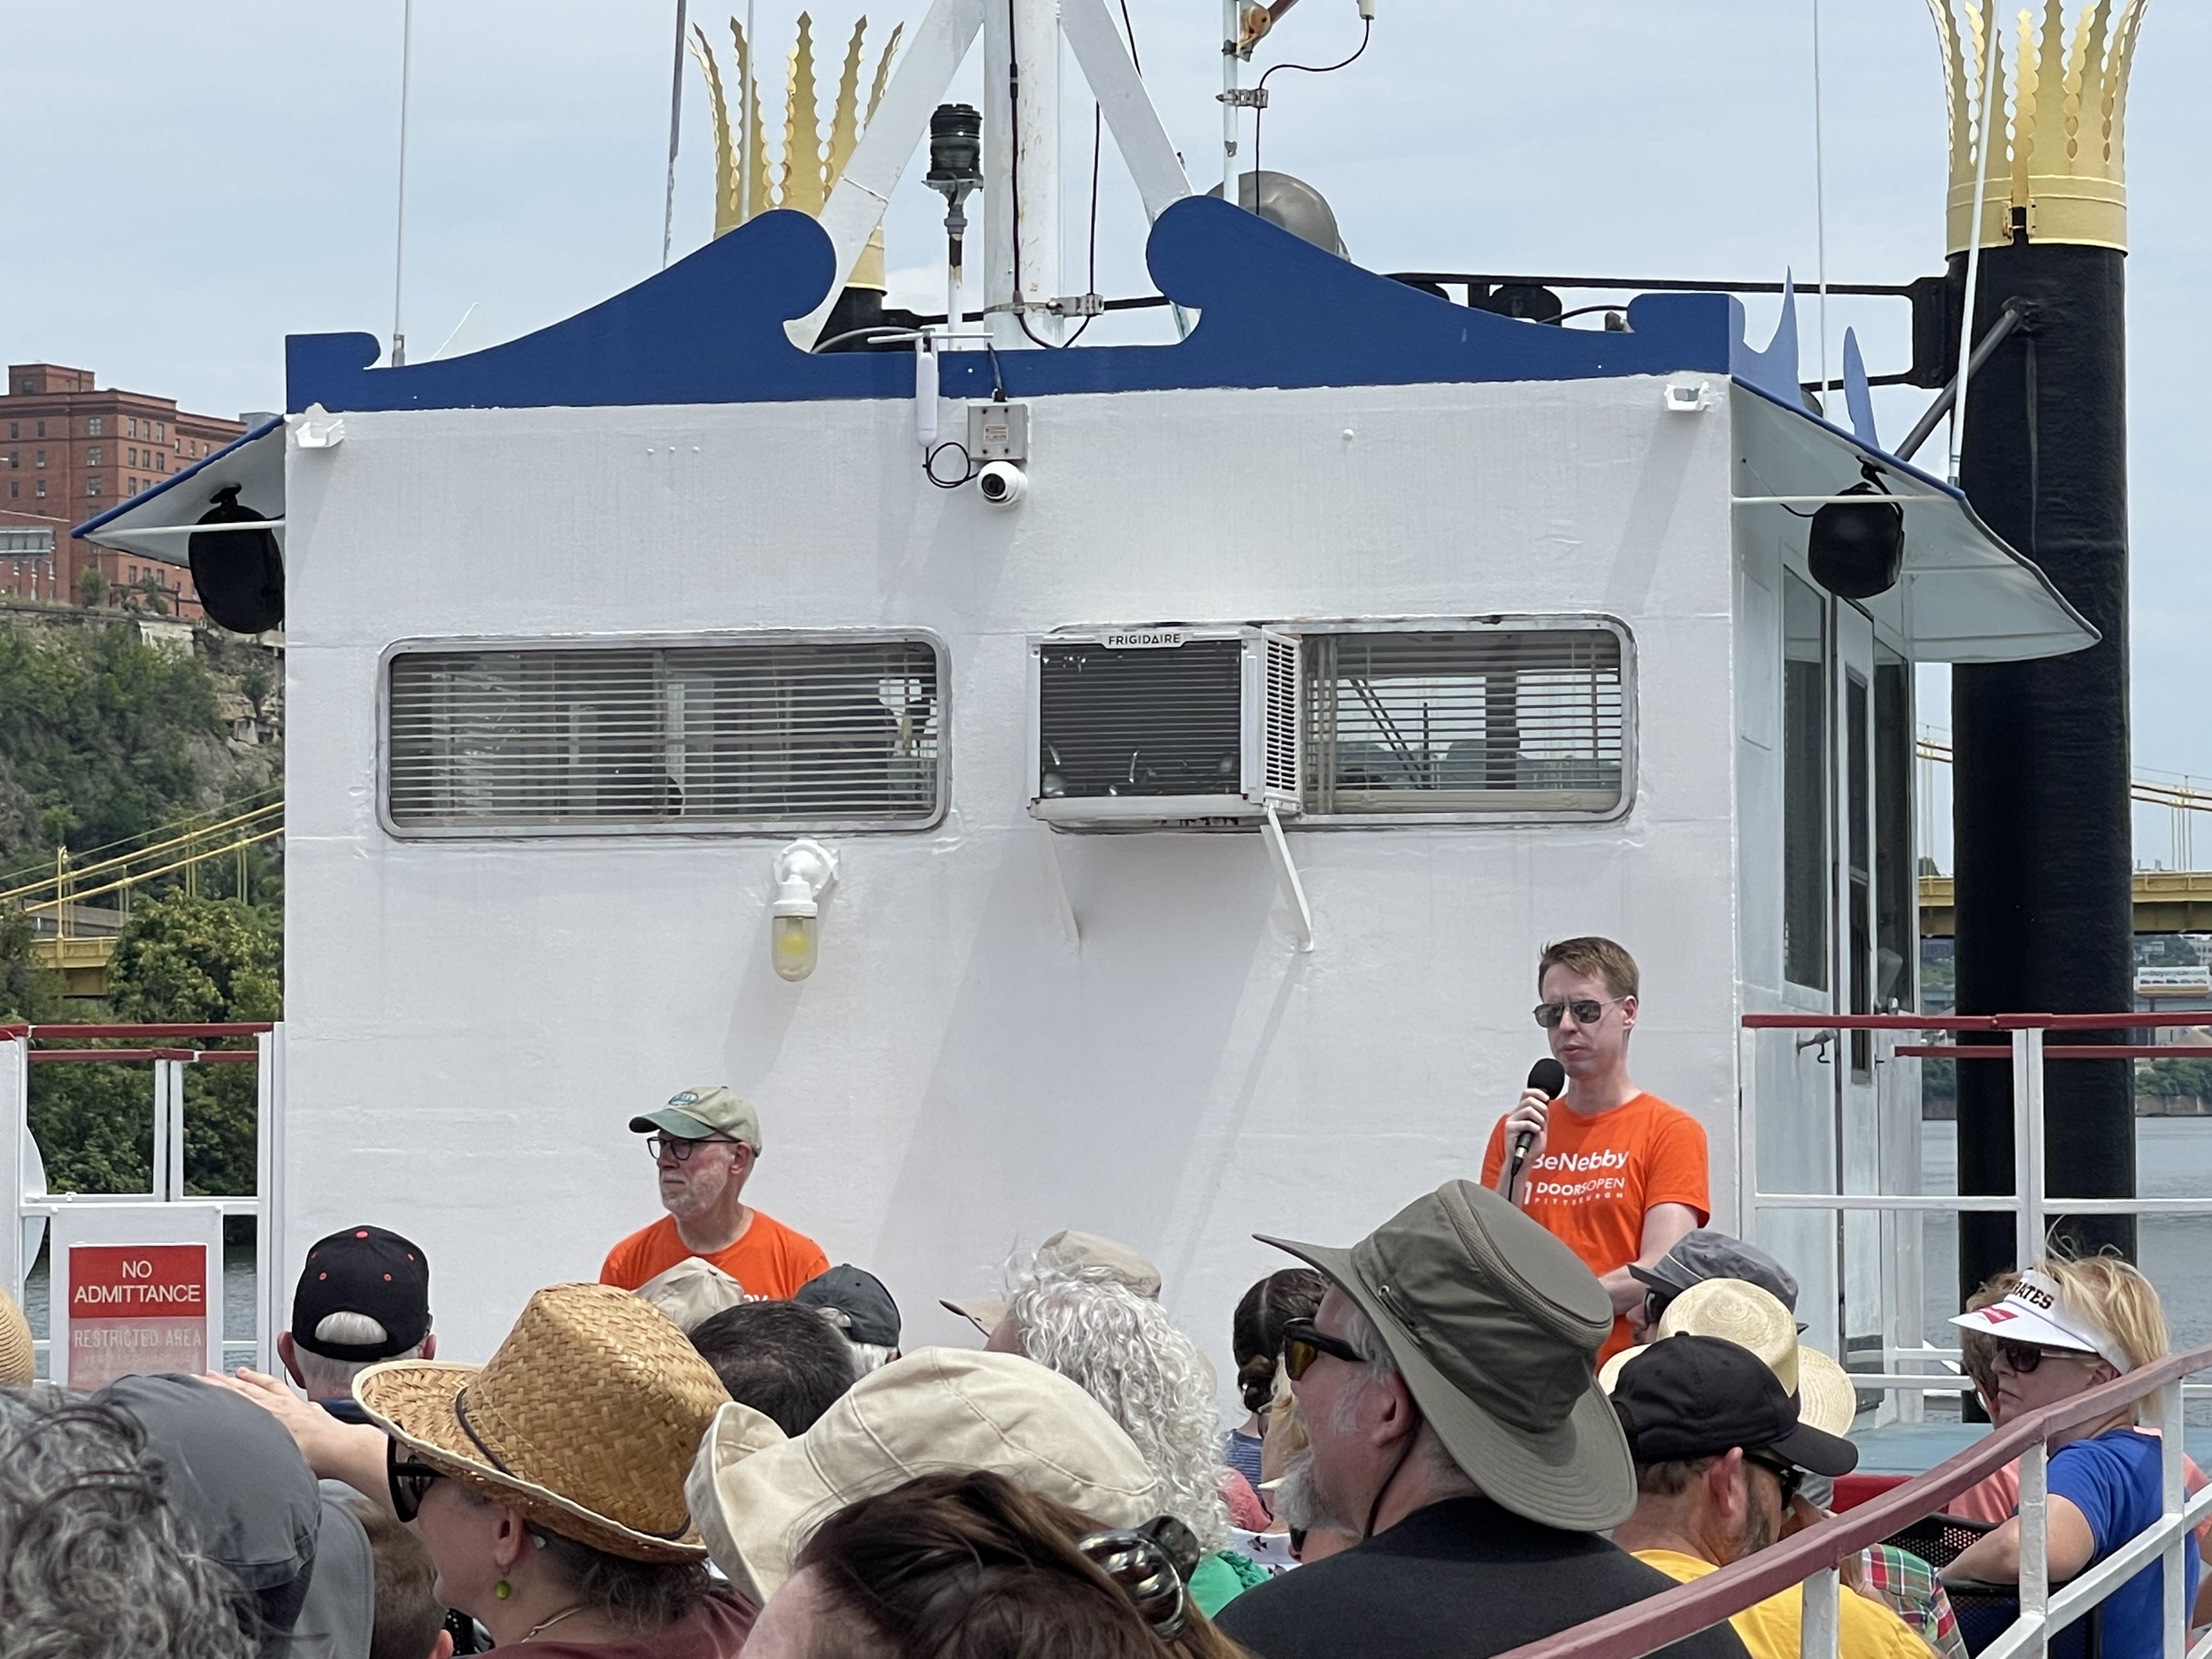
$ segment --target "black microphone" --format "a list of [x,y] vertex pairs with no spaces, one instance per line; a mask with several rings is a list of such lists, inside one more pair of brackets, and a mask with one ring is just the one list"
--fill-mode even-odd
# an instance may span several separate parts
[[[1556,1100],[1565,1088],[1567,1080],[1563,1067],[1556,1058],[1547,1057],[1539,1061],[1532,1067],[1527,1082],[1527,1087],[1542,1091],[1548,1100]],[[1534,1140],[1534,1132],[1525,1130],[1516,1136],[1503,1192],[1509,1198]]]

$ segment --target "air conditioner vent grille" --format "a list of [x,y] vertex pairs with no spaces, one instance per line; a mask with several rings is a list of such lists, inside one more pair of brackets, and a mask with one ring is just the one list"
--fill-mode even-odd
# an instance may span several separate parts
[[1048,642],[1039,653],[1040,795],[1044,799],[1240,795],[1241,643],[1235,638],[1188,640],[1172,648],[1117,649],[1089,641]]

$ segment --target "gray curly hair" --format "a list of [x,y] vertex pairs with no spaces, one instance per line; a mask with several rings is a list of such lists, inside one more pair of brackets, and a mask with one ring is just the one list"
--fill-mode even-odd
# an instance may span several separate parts
[[1158,1302],[1139,1295],[1118,1278],[1099,1270],[1038,1270],[1034,1266],[1016,1283],[1008,1308],[1025,1356],[1072,1380],[1102,1404],[1128,1434],[1162,1486],[1163,1509],[1187,1525],[1210,1554],[1225,1547],[1228,1517],[1220,1498],[1214,1380],[1194,1342],[1175,1328]]
[[28,1392],[0,1390],[0,1618],[4,1620],[6,1653],[45,1659],[134,1659],[155,1653],[180,1659],[247,1659],[258,1652],[257,1620],[236,1579],[220,1564],[196,1553],[181,1538],[160,1479],[144,1463],[144,1432],[132,1418],[108,1406],[42,1388]]

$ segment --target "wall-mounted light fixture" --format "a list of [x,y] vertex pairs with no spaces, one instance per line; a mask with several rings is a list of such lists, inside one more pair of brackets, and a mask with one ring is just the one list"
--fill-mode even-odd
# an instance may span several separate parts
[[837,879],[838,860],[835,852],[809,837],[791,841],[779,852],[772,867],[777,893],[772,907],[772,962],[777,975],[788,981],[802,981],[813,972],[818,957],[818,899]]

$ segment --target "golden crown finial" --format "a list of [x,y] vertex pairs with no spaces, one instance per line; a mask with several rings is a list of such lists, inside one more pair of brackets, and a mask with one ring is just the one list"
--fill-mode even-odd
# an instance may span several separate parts
[[2028,240],[2125,248],[2125,196],[2123,135],[2126,83],[2146,0],[2088,0],[2068,31],[2065,0],[2044,0],[2040,27],[2029,9],[2018,12],[2008,86],[2005,51],[2001,44],[1988,111],[1993,142],[1978,226],[1974,208],[1985,72],[1994,0],[1929,0],[1944,58],[1949,121],[1946,250],[1962,252],[1976,235],[1984,247],[2010,242],[2016,209],[2024,210]]
[[[695,29],[690,50],[705,76],[715,138],[717,169],[714,234],[718,237],[754,215],[779,206],[819,215],[883,95],[903,28],[896,26],[880,55],[864,112],[860,108],[860,81],[866,19],[861,17],[851,33],[831,115],[826,145],[818,119],[811,18],[803,12],[797,19],[795,42],[787,62],[782,156],[772,169],[766,156],[757,69],[749,109],[732,112],[723,76],[703,29]],[[853,286],[881,288],[883,250],[879,228],[854,273]],[[754,48],[735,17],[730,19],[736,75],[742,87]],[[740,167],[750,173],[750,190],[745,190]]]

